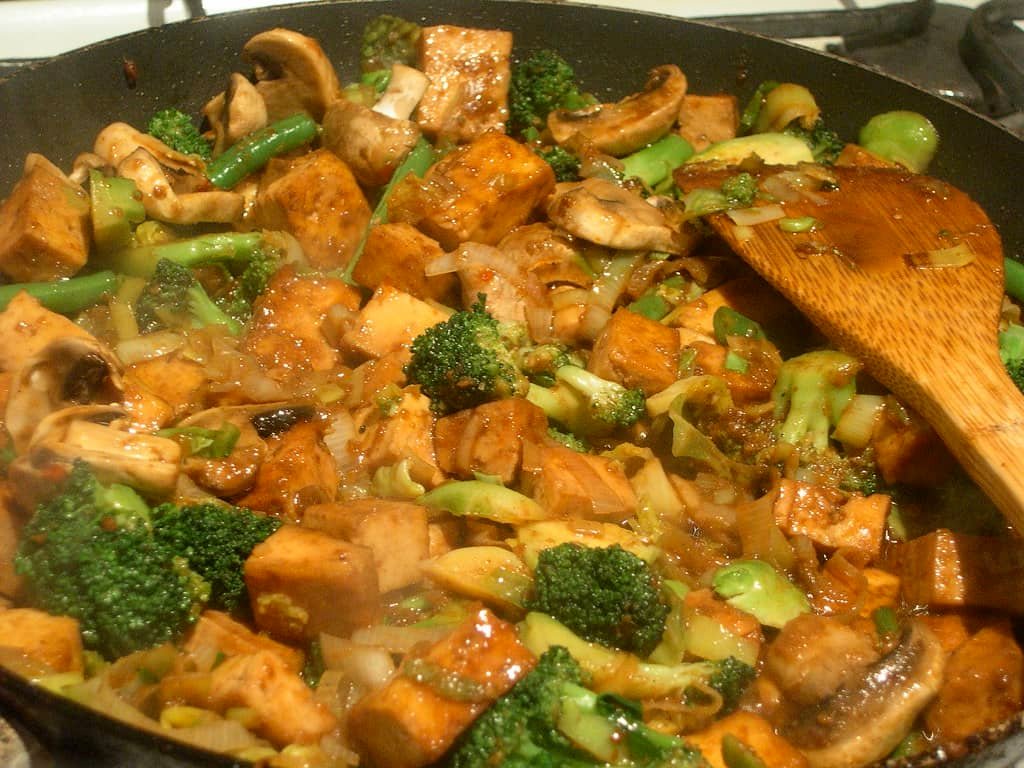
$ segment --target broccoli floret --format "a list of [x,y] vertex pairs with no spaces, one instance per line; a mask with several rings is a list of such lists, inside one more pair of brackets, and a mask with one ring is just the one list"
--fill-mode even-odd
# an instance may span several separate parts
[[134,307],[136,320],[140,331],[146,333],[163,328],[203,327],[218,324],[225,325],[232,334],[237,335],[242,331],[240,323],[215,304],[190,269],[163,258],[158,264],[153,275],[147,282]]
[[693,300],[702,293],[700,287],[680,275],[672,275],[651,287],[627,307],[631,311],[654,320],[660,320],[670,313],[675,307]]
[[270,279],[280,266],[276,253],[265,247],[256,251],[246,263],[240,274],[234,280],[231,288],[223,300],[219,302],[227,314],[242,324],[251,318],[254,301],[265,292]]
[[555,146],[548,148],[536,150],[537,154],[551,166],[557,182],[571,182],[580,180],[579,174],[581,163],[580,159],[574,154],[559,146]]
[[543,130],[549,113],[557,109],[580,109],[593,101],[580,92],[573,67],[555,51],[545,49],[536,51],[524,60],[513,65],[510,82],[508,130],[511,134],[518,135],[531,128]]
[[638,421],[645,413],[645,397],[640,389],[628,389],[621,384],[604,379],[576,365],[565,365],[555,370],[556,384],[550,388],[530,384],[526,398],[542,409],[550,419],[564,426],[572,433],[584,436],[607,433],[615,429],[629,427]]
[[211,158],[212,144],[202,136],[189,115],[175,108],[169,108],[156,113],[148,123],[147,132],[173,149],[184,154],[197,155],[206,161]]
[[731,656],[715,662],[715,670],[708,680],[708,685],[719,693],[722,698],[722,707],[719,713],[726,714],[732,711],[737,707],[740,697],[756,676],[756,671],[754,667]]
[[500,324],[486,311],[485,296],[481,293],[470,309],[456,312],[446,321],[428,329],[414,340],[411,347],[412,357],[405,370],[410,382],[418,384],[431,401],[431,408],[438,413],[446,413],[473,407],[494,400],[520,395],[525,392],[528,382],[517,366],[514,352],[506,345]]
[[543,386],[553,386],[556,381],[556,371],[563,366],[572,365],[582,367],[583,361],[574,351],[560,344],[549,343],[521,348],[519,355],[519,367],[531,382]]
[[630,766],[634,768],[700,768],[706,764],[699,752],[680,739],[654,731],[643,723],[639,704],[614,696],[596,694],[584,687],[580,667],[565,648],[556,645],[541,655],[536,666],[476,721],[455,747],[450,764],[455,768],[526,768],[531,765],[564,768],[585,768],[589,766]]
[[88,466],[80,462],[75,465],[60,494],[39,507],[23,529],[15,563],[18,572],[24,577],[27,602],[55,615],[67,615],[79,620],[84,646],[112,659],[174,639],[195,619],[209,595],[209,586],[169,547],[152,535],[148,505],[130,488],[118,485],[106,486],[98,482]]
[[845,146],[845,142],[841,139],[837,133],[827,128],[823,121],[819,118],[810,130],[803,128],[797,119],[782,132],[804,140],[809,146],[816,162],[830,165],[834,163]]
[[547,432],[549,438],[562,445],[580,453],[588,453],[590,449],[589,444],[581,438],[571,433],[565,432],[553,426],[549,426]]
[[830,431],[855,393],[856,378],[860,365],[853,357],[834,350],[817,350],[786,360],[781,366],[772,395],[775,419],[779,421],[778,440],[796,446],[807,444],[815,451],[822,452],[828,447]]
[[419,24],[392,15],[383,14],[369,21],[364,29],[360,48],[361,70],[365,73],[377,72],[381,70],[390,70],[393,64],[398,63],[410,66],[416,63],[418,44],[423,31]]
[[1024,327],[1016,324],[1011,324],[1004,330],[999,332],[998,337],[999,354],[1008,374],[1020,390],[1024,393]]
[[730,605],[752,615],[762,624],[781,629],[790,620],[803,613],[810,612],[810,607],[806,595],[764,560],[737,560],[716,570],[712,577],[712,587]]
[[527,609],[548,614],[585,639],[646,657],[657,646],[665,629],[669,608],[663,600],[658,579],[645,561],[618,545],[605,548],[590,548],[569,542],[540,552],[534,576],[534,592],[527,602]]
[[740,208],[752,206],[756,196],[757,188],[756,179],[751,173],[742,172],[724,179],[721,185],[721,191],[725,198],[729,208]]
[[154,508],[152,512],[153,536],[157,542],[185,560],[210,586],[210,606],[231,612],[247,604],[247,592],[243,577],[243,565],[253,548],[263,541],[280,527],[281,521],[275,518],[257,514],[247,509],[215,504],[187,506],[164,504]]
[[661,139],[644,148],[622,158],[624,178],[639,178],[647,188],[655,192],[661,192],[672,186],[672,172],[694,154],[693,146],[678,134],[670,133]]

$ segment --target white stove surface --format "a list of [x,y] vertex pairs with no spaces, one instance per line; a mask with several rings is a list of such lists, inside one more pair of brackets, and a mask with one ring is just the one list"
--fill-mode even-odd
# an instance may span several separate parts
[[[104,39],[165,23],[185,20],[190,17],[185,0],[0,0],[0,60],[48,57]],[[588,4],[653,12],[685,18],[793,11],[834,10],[872,7],[885,4],[892,0],[716,0],[710,3],[704,0],[590,0]],[[286,3],[290,0],[205,0],[203,5],[208,15]],[[982,0],[950,0],[954,4],[974,7],[981,4]],[[814,39],[806,42],[820,46],[822,41]]]

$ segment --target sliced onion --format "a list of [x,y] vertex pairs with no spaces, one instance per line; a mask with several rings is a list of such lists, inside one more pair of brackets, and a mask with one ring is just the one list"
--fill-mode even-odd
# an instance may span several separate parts
[[348,411],[339,411],[331,421],[323,437],[323,441],[334,460],[337,469],[342,472],[355,469],[358,464],[358,457],[351,447],[356,435],[356,429],[354,420]]
[[425,275],[429,277],[456,272],[461,267],[461,261],[456,252],[443,254],[427,263],[424,268]]
[[975,260],[975,256],[972,250],[964,243],[960,243],[950,247],[932,250],[921,253],[907,254],[905,258],[908,264],[913,267],[924,268],[941,268],[966,266]]
[[363,645],[378,646],[392,653],[407,653],[419,643],[434,643],[442,639],[452,632],[452,627],[443,625],[428,627],[379,625],[354,630],[351,638],[352,642]]
[[774,221],[785,217],[786,213],[782,206],[777,204],[768,205],[750,208],[738,209],[727,211],[726,214],[734,223],[740,226],[754,226],[758,224]]
[[849,448],[861,449],[867,446],[871,439],[876,421],[885,407],[885,398],[880,395],[856,394],[843,411],[837,423],[832,436]]
[[186,341],[180,334],[170,331],[158,331],[131,338],[122,340],[115,345],[115,354],[125,365],[129,365],[163,356],[182,347]]
[[329,669],[341,669],[346,678],[365,690],[375,690],[384,686],[395,673],[396,667],[390,651],[380,646],[357,643],[322,632],[320,636],[321,647],[325,666]]

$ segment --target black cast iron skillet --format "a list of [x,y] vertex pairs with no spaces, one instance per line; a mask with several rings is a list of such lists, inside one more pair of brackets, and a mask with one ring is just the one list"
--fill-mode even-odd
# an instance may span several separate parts
[[[187,22],[138,33],[57,57],[0,81],[0,196],[6,194],[20,175],[25,153],[40,152],[65,169],[105,125],[119,119],[142,127],[155,110],[175,105],[195,114],[204,102],[223,88],[231,71],[247,71],[238,53],[252,34],[281,25],[318,38],[345,82],[357,75],[358,39],[365,22],[384,11],[429,24],[446,23],[511,30],[517,51],[553,47],[574,64],[585,86],[606,101],[639,90],[650,67],[675,62],[685,70],[693,93],[728,91],[745,97],[765,78],[802,83],[814,93],[829,124],[843,136],[854,139],[860,126],[873,114],[894,109],[911,109],[927,115],[937,125],[942,145],[930,172],[963,188],[984,207],[1001,232],[1008,255],[1024,258],[1024,208],[1018,199],[1024,178],[1024,143],[1000,127],[959,106],[853,64],[795,46],[726,29],[659,16],[599,8],[498,0],[376,1],[284,6]],[[109,720],[37,688],[0,668],[0,713],[26,724],[54,751],[59,765],[134,766],[225,766],[235,762],[165,740]],[[1024,731],[1019,718],[976,739],[968,756],[954,764],[990,768],[1013,765],[1024,758]],[[940,763],[942,755],[915,761],[918,766]],[[134,87],[130,87],[125,69],[134,70]]]

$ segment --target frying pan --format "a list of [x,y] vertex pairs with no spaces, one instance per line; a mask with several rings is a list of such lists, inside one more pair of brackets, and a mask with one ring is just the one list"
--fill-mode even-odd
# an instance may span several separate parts
[[[156,110],[174,105],[192,113],[223,88],[231,71],[249,71],[240,59],[241,46],[253,34],[278,25],[318,38],[345,82],[356,77],[360,31],[370,18],[386,11],[427,24],[446,23],[511,30],[518,53],[542,47],[555,48],[575,66],[584,86],[608,102],[640,89],[648,69],[663,63],[676,63],[686,71],[692,92],[729,91],[745,97],[764,79],[800,82],[814,93],[830,126],[845,137],[856,137],[859,127],[874,113],[907,108],[928,115],[939,131],[942,146],[930,172],[963,188],[984,207],[1001,232],[1008,256],[1024,257],[1024,221],[1019,195],[1024,173],[1024,143],[999,126],[955,104],[846,61],[789,44],[723,28],[666,17],[600,8],[502,0],[394,1],[381,0],[291,5],[191,21],[141,32],[76,51],[20,71],[0,83],[0,195],[6,194],[20,175],[25,154],[38,151],[65,169],[107,123],[120,119],[141,127]],[[56,754],[59,765],[146,766],[224,766],[236,763],[116,723],[35,687],[0,668],[0,713],[28,726]],[[1017,719],[978,738],[967,756],[952,764],[990,768],[1013,765],[1024,756],[1024,731]],[[919,766],[943,763],[941,754],[913,761]],[[135,72],[133,88],[126,77],[126,61]]]

